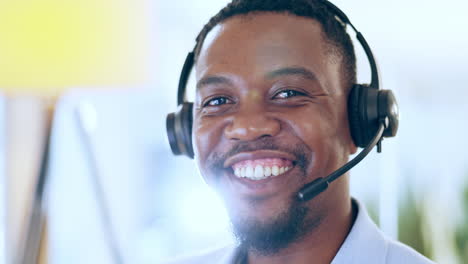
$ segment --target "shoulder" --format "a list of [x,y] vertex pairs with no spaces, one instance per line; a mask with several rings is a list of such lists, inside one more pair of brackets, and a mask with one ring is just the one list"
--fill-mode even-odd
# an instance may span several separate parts
[[334,259],[332,264],[356,264],[371,263],[394,264],[432,264],[434,263],[417,252],[413,249],[389,237],[378,228],[368,215],[364,205],[360,204],[357,200],[353,199],[353,207],[357,212],[357,216],[349,233]]
[[406,245],[394,240],[388,239],[387,241],[388,245],[387,250],[386,259],[385,263],[390,264],[398,264],[402,263],[415,264],[434,264],[434,262],[425,257],[410,247]]
[[230,247],[226,247],[215,249],[207,250],[193,255],[187,256],[178,257],[167,261],[161,264],[204,264],[208,263],[219,264],[228,264],[235,254],[235,247],[228,246]]

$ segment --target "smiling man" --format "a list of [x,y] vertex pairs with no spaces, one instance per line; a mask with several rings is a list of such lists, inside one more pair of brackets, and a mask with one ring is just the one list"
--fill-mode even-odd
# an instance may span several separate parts
[[196,98],[193,107],[192,135],[194,146],[194,157],[206,182],[220,194],[228,210],[238,245],[176,262],[174,263],[257,264],[292,263],[432,263],[413,250],[384,236],[371,221],[362,205],[349,197],[349,176],[345,175],[337,180],[324,192],[308,202],[299,201],[296,194],[305,184],[326,176],[343,166],[357,149],[350,132],[347,105],[349,93],[356,81],[355,58],[353,46],[343,23],[322,0],[235,0],[210,20],[198,37],[195,50]]

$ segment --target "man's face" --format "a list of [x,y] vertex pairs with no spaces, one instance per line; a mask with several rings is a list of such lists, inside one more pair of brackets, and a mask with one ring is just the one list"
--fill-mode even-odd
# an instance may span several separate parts
[[[346,110],[346,96],[341,79],[340,60],[333,58],[323,37],[320,25],[312,20],[291,15],[268,13],[262,13],[248,16],[234,17],[215,27],[205,41],[196,65],[197,83],[193,130],[195,157],[202,175],[208,184],[218,191],[224,199],[233,222],[254,223],[258,226],[283,222],[293,210],[295,193],[305,184],[332,172],[345,163],[355,148],[350,138]],[[319,219],[323,213],[335,206],[340,197],[348,194],[347,178],[332,185],[329,190],[307,204],[310,211],[306,217]]]

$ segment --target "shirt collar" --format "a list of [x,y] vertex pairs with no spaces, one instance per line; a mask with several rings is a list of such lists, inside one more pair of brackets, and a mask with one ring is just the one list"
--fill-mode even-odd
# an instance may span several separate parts
[[358,211],[356,219],[349,233],[332,262],[331,264],[340,264],[345,263],[349,264],[366,263],[383,263],[387,249],[386,241],[383,234],[374,223],[369,216],[364,206],[354,199],[352,199],[353,206],[356,206]]

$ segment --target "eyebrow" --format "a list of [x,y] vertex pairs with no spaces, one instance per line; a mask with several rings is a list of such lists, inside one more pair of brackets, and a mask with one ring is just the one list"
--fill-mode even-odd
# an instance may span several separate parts
[[[297,75],[301,76],[306,79],[313,80],[317,81],[318,79],[315,74],[311,71],[303,67],[285,67],[270,72],[266,74],[267,78],[270,79],[276,78],[280,76],[293,75]],[[231,84],[231,80],[225,77],[213,75],[214,76],[207,76],[199,80],[196,85],[196,88],[199,89],[206,86],[216,84]]]
[[208,85],[219,84],[230,84],[231,82],[228,78],[221,76],[207,76],[198,81],[196,85],[196,88],[199,89],[203,87]]
[[266,75],[268,79],[272,79],[280,76],[291,75],[298,75],[310,80],[318,80],[317,76],[311,71],[303,67],[285,67],[273,71],[268,73]]

